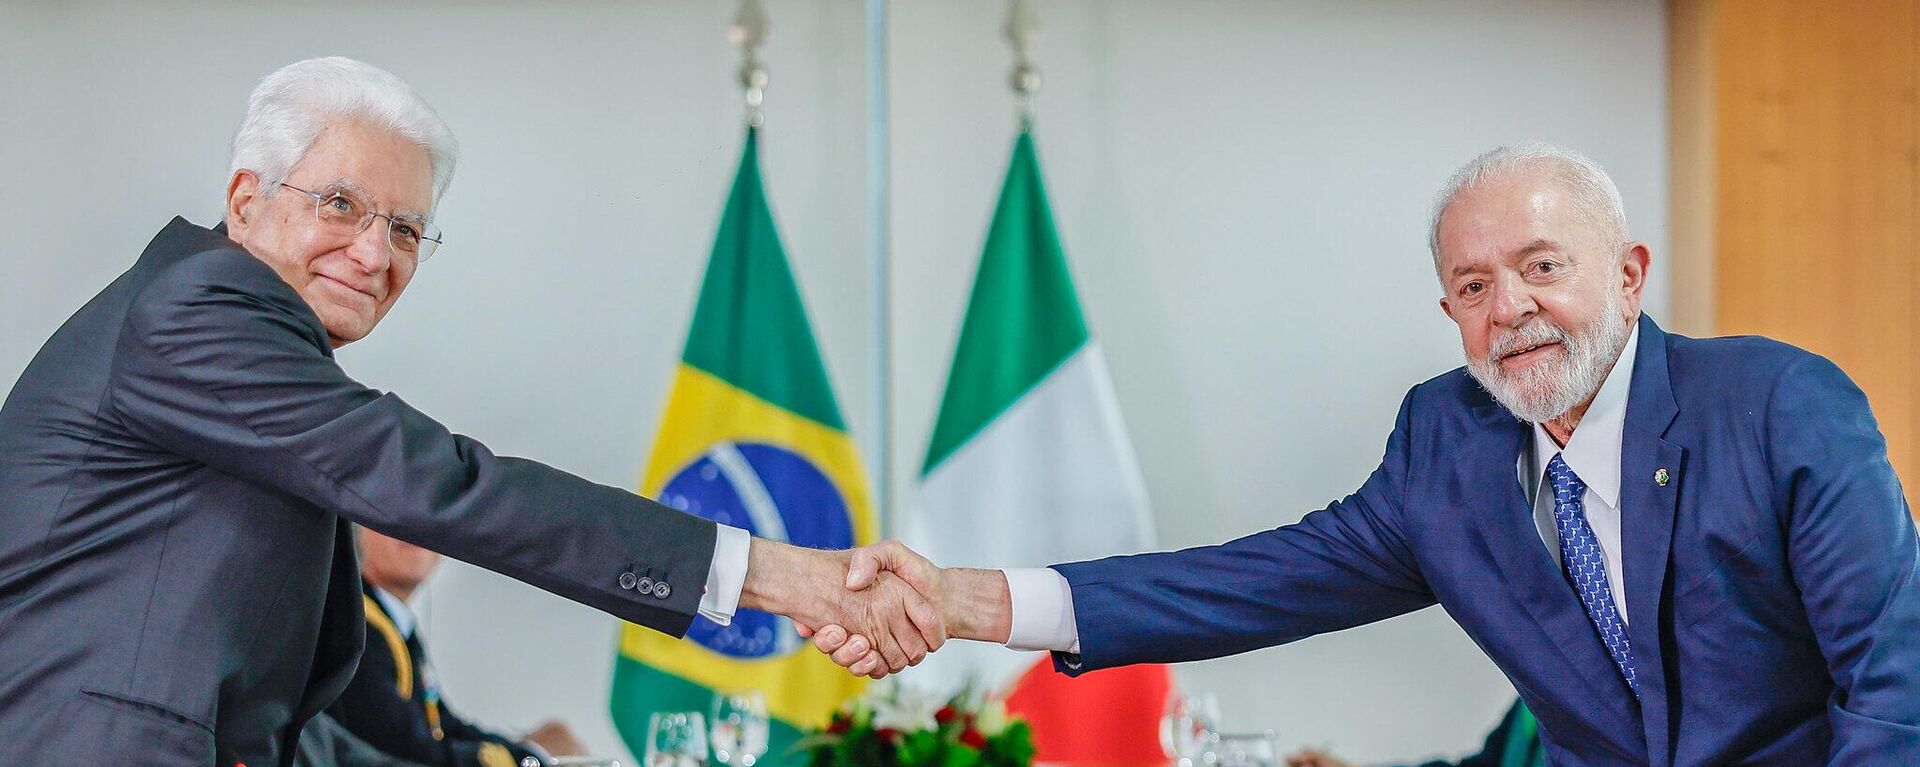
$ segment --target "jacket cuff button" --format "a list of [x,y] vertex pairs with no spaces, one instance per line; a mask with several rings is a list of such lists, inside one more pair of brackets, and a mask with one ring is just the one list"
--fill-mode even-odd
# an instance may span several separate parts
[[619,584],[622,589],[631,589],[635,588],[638,580],[636,575],[632,572],[622,572],[618,579]]
[[659,599],[667,599],[672,593],[671,586],[667,583],[663,581],[654,584],[653,589],[654,596]]

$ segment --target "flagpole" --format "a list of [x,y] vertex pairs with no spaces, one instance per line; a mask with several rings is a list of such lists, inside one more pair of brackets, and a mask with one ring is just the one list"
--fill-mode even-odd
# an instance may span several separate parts
[[1033,99],[1041,87],[1041,75],[1031,56],[1042,34],[1038,16],[1026,0],[1010,0],[1008,14],[1002,31],[1014,54],[1014,65],[1009,78],[1009,85],[1014,94],[1021,133],[1031,130],[1033,119]]
[[739,11],[727,31],[729,41],[741,49],[742,61],[739,74],[746,110],[746,122],[750,128],[757,129],[765,123],[761,108],[769,76],[765,63],[760,56],[760,50],[771,36],[770,20],[760,0],[743,0]]
[[890,193],[889,74],[887,58],[888,0],[867,0],[865,19],[867,50],[868,122],[867,183],[868,188],[871,313],[870,348],[871,426],[873,451],[876,515],[882,539],[898,536],[897,502],[893,493],[893,432],[891,272],[889,258],[891,222],[888,198]]

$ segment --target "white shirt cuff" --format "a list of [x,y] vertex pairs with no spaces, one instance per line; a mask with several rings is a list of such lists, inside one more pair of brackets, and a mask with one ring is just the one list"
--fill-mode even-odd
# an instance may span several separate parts
[[716,538],[713,557],[705,587],[699,606],[699,614],[722,626],[729,625],[738,607],[748,566],[751,535],[742,529],[722,524],[716,526]]
[[1011,609],[1009,638],[1006,644],[1010,649],[1026,651],[1058,651],[1078,653],[1080,647],[1072,600],[1071,586],[1065,577],[1051,568],[1010,568],[1002,571],[1008,583]]

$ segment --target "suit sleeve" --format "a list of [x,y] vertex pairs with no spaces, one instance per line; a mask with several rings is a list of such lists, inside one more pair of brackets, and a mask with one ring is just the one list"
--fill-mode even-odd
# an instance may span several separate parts
[[1410,412],[1416,390],[1403,402],[1383,460],[1359,491],[1293,524],[1218,545],[1173,552],[1120,557],[1054,566],[1070,583],[1080,654],[1055,653],[1056,668],[1069,674],[1137,663],[1170,663],[1227,656],[1384,619],[1435,604],[1402,531],[1399,517],[1407,471]]
[[[350,379],[333,360],[324,332],[301,298],[264,265],[242,251],[217,250],[188,257],[155,277],[133,304],[116,353],[112,407],[128,432],[173,454],[296,496],[377,531],[489,569],[665,633],[682,635],[698,609],[715,542],[715,525],[612,487],[599,485],[533,461],[497,456],[475,440],[455,434],[392,394],[376,392]],[[621,589],[620,575],[631,570],[671,585],[664,596]]]
[[1865,396],[1838,367],[1822,358],[1810,357],[1788,368],[1776,386],[1767,408],[1768,455],[1777,497],[1785,500],[1789,566],[1836,688],[1827,708],[1833,732],[1830,764],[1920,764],[1920,570],[1920,538]]

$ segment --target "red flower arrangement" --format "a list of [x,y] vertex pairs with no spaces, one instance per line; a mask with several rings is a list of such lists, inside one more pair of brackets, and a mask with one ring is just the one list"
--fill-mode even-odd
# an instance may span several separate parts
[[839,709],[823,729],[802,740],[796,747],[808,751],[810,767],[1031,767],[1034,751],[1030,729],[1024,721],[1009,716],[1001,702],[984,700],[967,690],[943,702],[896,685],[883,684]]

